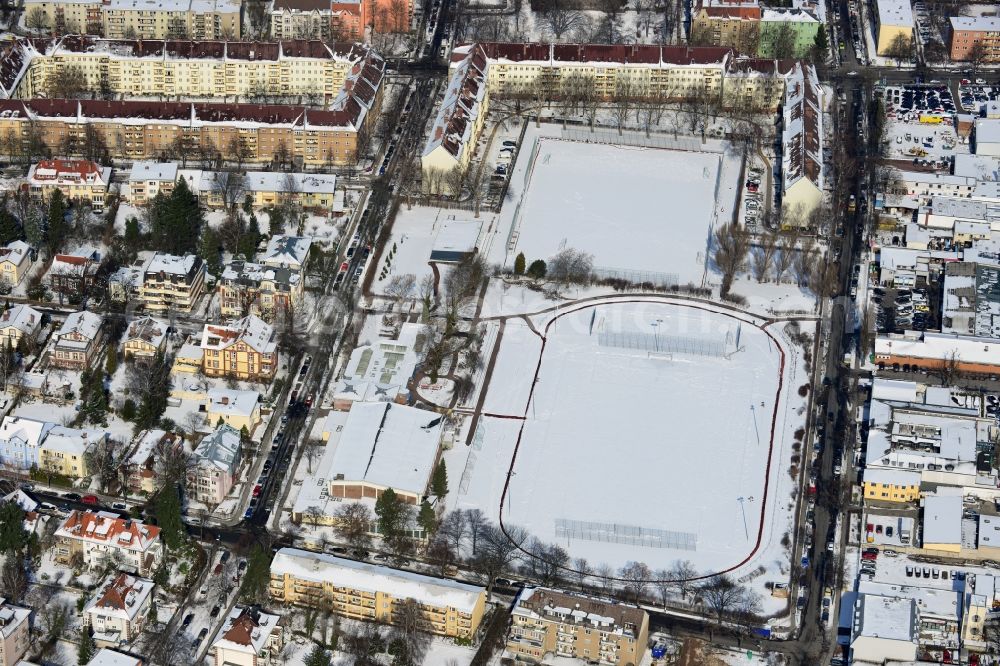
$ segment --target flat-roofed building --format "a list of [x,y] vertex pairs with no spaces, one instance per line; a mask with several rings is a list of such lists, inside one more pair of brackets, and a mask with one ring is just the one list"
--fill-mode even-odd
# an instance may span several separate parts
[[864,472],[863,479],[864,499],[870,500],[899,503],[913,502],[919,499],[921,478],[918,472],[880,468],[873,468]]
[[956,553],[961,551],[963,541],[962,537],[963,497],[959,494],[927,494],[924,499],[922,529],[923,549]]
[[134,162],[129,172],[128,187],[122,189],[126,199],[132,205],[141,206],[150,202],[160,193],[168,195],[172,192],[177,179],[178,165],[172,162],[155,162],[140,160]]
[[511,625],[506,644],[507,650],[531,662],[540,663],[548,654],[618,666],[626,666],[640,663],[648,642],[648,613],[638,607],[544,588],[526,588],[518,595],[511,613]]
[[401,622],[404,604],[416,604],[420,619],[417,627],[422,631],[444,636],[467,639],[475,635],[485,610],[486,593],[483,587],[328,555],[290,548],[281,548],[271,562],[269,592],[275,601],[322,608],[348,618],[391,624]]
[[158,312],[174,311],[185,313],[191,312],[203,292],[206,272],[205,263],[199,256],[192,254],[179,256],[156,252],[143,267],[139,294],[147,310]]
[[852,662],[873,663],[881,664],[893,660],[904,662],[916,660],[917,651],[918,617],[916,602],[912,599],[871,594],[861,594],[855,610],[851,643]]
[[953,16],[949,18],[950,24],[949,55],[953,61],[967,61],[975,57],[979,60],[979,64],[1000,62],[1000,18],[993,16],[976,17],[958,16]]
[[906,41],[912,49],[914,29],[914,20],[910,0],[876,0],[876,9],[875,13],[877,36],[876,53],[881,56],[888,55],[895,41]]

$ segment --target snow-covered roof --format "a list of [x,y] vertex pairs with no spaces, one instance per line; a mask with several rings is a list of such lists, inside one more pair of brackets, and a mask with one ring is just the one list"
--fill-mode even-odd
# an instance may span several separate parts
[[949,18],[952,31],[975,31],[996,32],[1000,31],[1000,18],[993,16],[953,16]]
[[467,253],[475,250],[482,226],[482,222],[474,220],[445,220],[435,238],[431,253],[448,252]]
[[273,327],[255,315],[249,315],[228,325],[206,324],[203,330],[201,344],[201,349],[220,350],[225,349],[239,342],[244,342],[259,353],[272,353],[276,351],[277,345]]
[[877,377],[873,380],[871,394],[872,399],[888,400],[906,402],[915,402],[917,399],[917,385],[915,381],[892,380],[881,377]]
[[900,641],[914,641],[916,636],[917,610],[913,599],[869,594],[860,595],[856,616],[855,636],[860,636]]
[[209,389],[208,394],[209,404],[208,411],[214,414],[226,414],[240,416],[250,416],[258,406],[260,395],[258,391],[252,391],[228,389]]
[[977,118],[975,122],[975,140],[977,147],[987,143],[991,144],[1000,142],[1000,119],[981,118]]
[[56,451],[66,454],[81,456],[96,442],[103,438],[106,434],[93,430],[83,430],[54,424],[48,431],[42,443],[42,449]]
[[977,537],[977,547],[989,547],[1000,548],[1000,516],[983,514],[979,514]]
[[785,99],[783,106],[784,126],[782,138],[784,148],[782,156],[783,187],[786,192],[804,177],[818,189],[822,191],[824,182],[823,155],[823,117],[824,93],[815,68],[797,62],[786,80]]
[[928,331],[923,333],[913,332],[876,337],[875,346],[876,356],[892,356],[936,360],[944,360],[954,354],[960,362],[988,365],[1000,365],[1000,339],[986,339],[972,336]]
[[283,548],[276,553],[271,565],[271,574],[280,576],[287,575],[297,579],[327,583],[342,587],[370,592],[383,592],[398,600],[412,599],[424,605],[440,608],[452,608],[471,615],[485,592],[484,588],[459,582],[337,557],[330,555],[291,548]]
[[55,335],[58,338],[75,333],[80,335],[87,340],[93,340],[99,333],[103,321],[101,316],[89,311],[78,311],[69,315],[66,320]]
[[819,23],[818,18],[811,13],[805,10],[796,8],[763,8],[761,16],[761,22],[801,23]]
[[31,166],[28,175],[28,180],[31,185],[41,186],[60,185],[80,185],[84,184],[107,187],[111,181],[112,167],[103,167],[92,161],[86,160],[72,160],[54,159],[52,160],[43,160]]
[[159,540],[160,530],[159,526],[147,525],[140,521],[123,519],[116,514],[104,511],[87,511],[73,510],[55,532],[55,537],[81,540],[106,547],[145,552]]
[[5,248],[0,248],[0,263],[9,262],[15,265],[20,265],[23,260],[29,256],[31,249],[29,245],[23,241],[19,240],[15,240],[7,244]]
[[336,188],[336,176],[331,174],[316,174],[262,171],[248,171],[245,175],[244,189],[251,192],[298,193],[333,193]]
[[194,452],[195,457],[202,463],[224,470],[231,474],[235,472],[240,460],[241,436],[239,431],[228,425],[224,424],[219,426],[211,433],[205,436]]
[[161,181],[172,182],[176,181],[178,169],[177,163],[173,162],[136,161],[133,164],[129,173],[129,182]]
[[879,484],[887,484],[891,486],[905,487],[910,486],[919,486],[921,482],[921,475],[917,472],[896,469],[878,468],[872,468],[864,470],[863,477],[864,483]]
[[583,625],[607,633],[635,637],[641,627],[645,624],[646,612],[638,607],[612,601],[563,592],[547,588],[533,588],[527,587],[520,592],[511,611],[511,615],[540,619],[551,619],[561,623]]
[[120,573],[109,578],[96,592],[86,605],[84,613],[133,621],[153,590],[154,585],[152,581],[124,573]]
[[132,321],[129,325],[126,335],[126,341],[141,340],[158,349],[167,335],[168,324],[150,316],[145,316]]
[[233,284],[241,286],[247,286],[257,289],[265,282],[272,282],[276,291],[289,291],[301,282],[301,272],[295,268],[270,266],[243,260],[233,260],[225,265],[221,278],[222,284]]
[[269,266],[286,267],[302,267],[307,261],[312,243],[312,238],[307,236],[276,235],[269,240],[262,263]]
[[402,326],[396,339],[379,339],[373,343],[361,344],[353,350],[343,372],[343,391],[357,391],[359,383],[366,381],[385,386],[405,385],[414,372],[418,357],[422,326],[415,323],[407,323]]
[[908,28],[913,28],[914,22],[910,0],[877,0],[877,4],[878,22],[879,26],[888,26]]
[[236,606],[231,611],[212,645],[213,649],[233,650],[254,655],[259,654],[278,625],[281,616],[265,613],[254,607],[242,607]]
[[35,511],[39,504],[20,489],[18,489],[3,497],[3,502],[15,502],[24,512],[30,512]]
[[924,499],[923,522],[923,544],[952,544],[956,545],[962,543],[962,525],[963,497],[959,494],[927,494]]
[[441,434],[441,416],[433,412],[391,403],[362,403],[354,402],[331,462],[328,478],[343,479],[345,483],[360,482],[422,495],[425,491],[437,457]]
[[459,162],[466,146],[472,136],[483,101],[487,93],[487,74],[488,62],[484,52],[476,45],[457,65],[453,64],[454,71],[449,79],[444,98],[438,112],[422,156],[427,156],[441,146]]
[[18,330],[25,334],[31,334],[38,330],[41,324],[42,313],[28,305],[24,304],[16,304],[4,312],[0,317],[0,330],[9,328],[13,328]]
[[159,252],[155,252],[143,266],[144,280],[159,274],[172,275],[187,278],[197,273],[204,265],[202,260],[199,256],[192,254],[180,256]]
[[0,625],[0,638],[7,639],[18,629],[22,623],[29,620],[32,610],[7,603],[3,597],[0,597],[0,617],[3,621]]
[[1000,159],[995,156],[959,153],[952,156],[954,161],[953,166],[953,175],[963,177],[970,177],[982,181],[1000,181]]
[[101,648],[88,663],[87,666],[141,666],[143,662],[140,658],[113,650],[109,648]]

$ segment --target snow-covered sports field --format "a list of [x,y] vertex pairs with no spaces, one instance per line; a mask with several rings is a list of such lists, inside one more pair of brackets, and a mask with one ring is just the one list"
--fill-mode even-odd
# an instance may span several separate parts
[[682,283],[701,282],[705,268],[706,249],[713,227],[730,219],[739,183],[739,158],[715,145],[711,151],[685,150],[594,143],[528,134],[511,178],[512,194],[518,198],[504,205],[512,227],[509,243],[497,243],[490,259],[508,263],[522,251],[528,261],[550,258],[567,246],[593,255],[599,275],[620,271],[638,281],[637,274],[650,273]]
[[597,304],[577,303],[530,318],[532,327],[522,319],[506,320],[494,371],[488,383],[478,447],[463,475],[457,506],[477,507],[508,525],[520,525],[545,542],[557,544],[594,565],[605,563],[617,568],[630,560],[644,561],[651,569],[668,568],[676,560],[690,560],[700,572],[711,573],[742,567],[778,541],[787,524],[787,464],[791,440],[786,417],[790,395],[786,341],[749,315],[728,313],[707,303],[623,298]]

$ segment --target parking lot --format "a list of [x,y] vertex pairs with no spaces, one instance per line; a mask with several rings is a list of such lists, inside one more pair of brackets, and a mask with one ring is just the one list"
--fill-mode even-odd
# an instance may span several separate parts
[[916,2],[913,6],[913,11],[916,27],[916,31],[919,36],[921,42],[925,48],[932,43],[937,43],[943,51],[945,49],[944,45],[945,41],[942,36],[941,31],[934,25],[930,15],[924,2]]
[[905,122],[918,122],[921,115],[928,114],[953,114],[956,110],[952,94],[946,85],[933,83],[931,84],[912,84],[901,86],[887,86],[884,90],[886,113],[887,117]]
[[747,171],[747,176],[743,185],[742,197],[744,222],[745,228],[752,233],[761,233],[764,228],[764,212],[766,207],[763,197],[766,193],[760,191],[767,188],[763,180],[763,169],[755,164],[751,164]]
[[979,113],[984,105],[991,101],[997,101],[1000,96],[1000,86],[994,86],[988,85],[986,79],[978,78],[974,80],[964,79],[960,80],[959,91],[960,103],[963,110],[973,113]]
[[935,307],[925,288],[897,289],[876,287],[872,291],[871,300],[874,306],[876,327],[879,333],[902,332],[906,330],[933,330],[937,327],[939,307]]

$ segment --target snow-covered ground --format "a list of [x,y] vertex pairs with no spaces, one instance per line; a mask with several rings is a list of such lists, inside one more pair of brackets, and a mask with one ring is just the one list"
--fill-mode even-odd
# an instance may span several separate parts
[[[581,129],[564,130],[553,124],[529,128],[511,178],[511,191],[516,203],[505,205],[492,238],[486,237],[480,246],[491,262],[511,266],[518,252],[523,252],[528,262],[540,258],[548,260],[566,246],[592,254],[597,271],[625,270],[639,280],[642,273],[671,274],[677,283],[701,283],[705,273],[707,246],[713,227],[731,218],[739,186],[740,161],[722,142],[679,139],[672,149],[613,144],[619,139],[617,132],[604,130],[593,134]],[[643,143],[643,137],[631,135],[624,142]],[[664,146],[675,142],[658,138]]]
[[[620,296],[591,303],[570,303],[531,318],[535,332],[523,318],[506,319],[494,373],[487,387],[482,419],[469,447],[460,445],[445,454],[449,469],[461,470],[457,489],[449,498],[450,508],[478,508],[507,525],[520,525],[542,540],[563,546],[575,556],[618,567],[630,560],[641,560],[654,569],[667,568],[676,560],[690,560],[701,573],[729,570],[760,582],[787,577],[787,555],[779,542],[791,524],[792,477],[787,473],[793,431],[804,422],[803,401],[794,390],[806,381],[799,355],[776,326],[761,331],[759,319],[677,299]],[[539,333],[546,335],[544,354]]]
[[[392,228],[392,233],[378,265],[374,267],[376,278],[372,285],[372,291],[377,294],[383,294],[386,286],[394,276],[409,274],[414,275],[418,283],[423,276],[432,274],[432,270],[429,263],[431,252],[438,232],[445,221],[451,219],[472,219],[472,213],[458,210],[451,211],[444,209],[416,206],[409,210],[405,205],[400,208]],[[392,248],[396,248],[390,260],[389,255]]]

